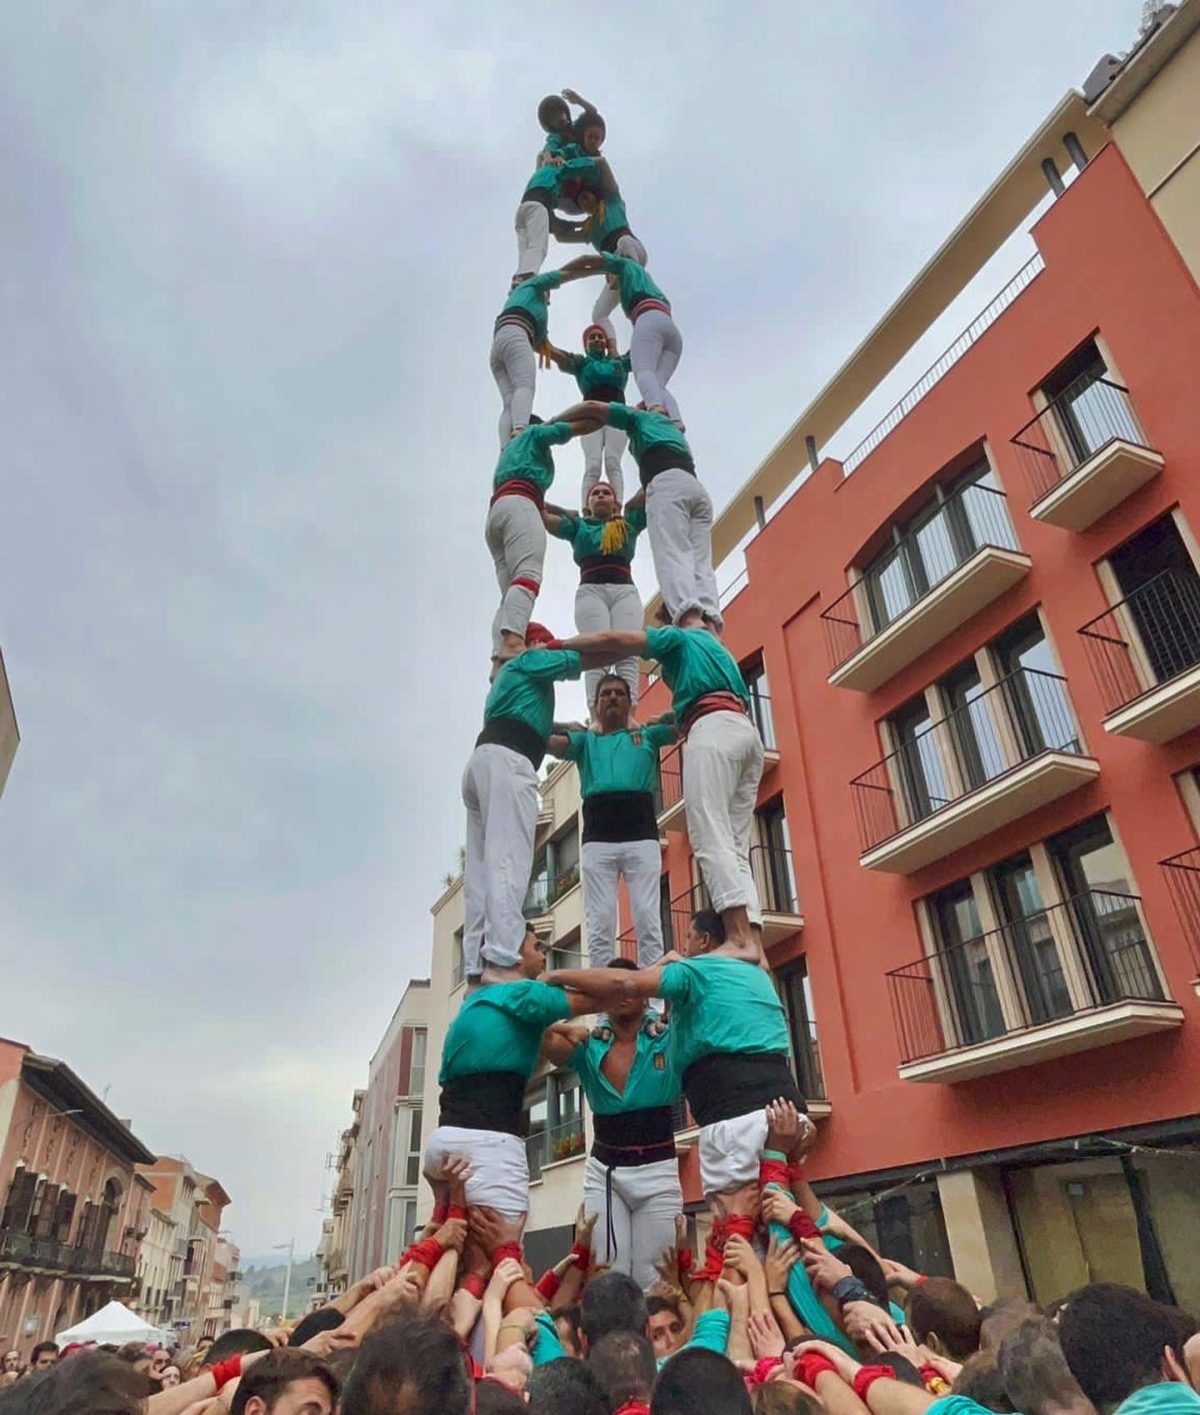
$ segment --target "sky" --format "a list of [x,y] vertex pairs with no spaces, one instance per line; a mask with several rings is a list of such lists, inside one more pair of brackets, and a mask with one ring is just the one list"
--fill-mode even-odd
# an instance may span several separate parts
[[[226,1222],[246,1253],[315,1245],[330,1179],[323,1167],[406,980],[427,973],[432,905],[464,835],[458,781],[481,717],[496,583],[482,537],[500,403],[487,366],[492,326],[514,266],[513,214],[540,143],[534,108],[544,93],[573,86],[608,118],[607,154],[686,342],[675,382],[700,472],[719,507],[742,482],[1068,88],[1136,36],[1140,0],[858,0],[854,3],[627,3],[553,10],[500,0],[414,7],[377,0],[46,1],[0,7],[3,509],[0,515],[0,638],[23,739],[0,808],[0,1032],[67,1061],[156,1152],[186,1155],[234,1197]],[[551,545],[538,617],[569,634],[574,579],[565,547]],[[554,296],[551,337],[574,347],[596,289],[583,283]],[[546,416],[575,399],[570,379],[542,374],[536,408]],[[582,460],[575,446],[559,452],[557,493],[569,503]]]

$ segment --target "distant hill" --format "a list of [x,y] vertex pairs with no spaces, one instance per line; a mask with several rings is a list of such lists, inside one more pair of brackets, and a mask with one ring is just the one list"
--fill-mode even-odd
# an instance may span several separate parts
[[318,1269],[315,1255],[303,1259],[297,1258],[293,1265],[287,1315],[281,1313],[286,1272],[286,1257],[281,1260],[273,1253],[269,1259],[243,1260],[243,1289],[247,1297],[258,1301],[264,1321],[281,1314],[290,1317],[297,1317],[307,1310],[314,1292]]

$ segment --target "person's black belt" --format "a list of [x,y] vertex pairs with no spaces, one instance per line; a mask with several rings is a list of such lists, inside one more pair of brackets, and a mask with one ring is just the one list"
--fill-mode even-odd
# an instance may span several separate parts
[[683,1088],[697,1125],[703,1126],[745,1115],[761,1109],[776,1098],[791,1100],[802,1113],[807,1113],[806,1104],[793,1076],[786,1053],[742,1053],[714,1052],[695,1061],[683,1073]]
[[583,801],[583,843],[599,842],[612,843],[658,839],[659,833],[652,792],[604,792],[586,797]]
[[499,716],[487,721],[477,738],[475,745],[495,744],[504,746],[526,757],[531,763],[535,770],[539,769],[545,754],[545,741],[535,729],[521,719]]
[[598,555],[586,557],[579,562],[581,583],[592,584],[627,584],[632,583],[631,567],[628,561],[609,556]]
[[625,389],[615,385],[600,385],[591,390],[580,390],[589,401],[603,402],[607,404],[625,404]]
[[632,236],[632,230],[627,226],[622,226],[609,233],[602,239],[600,247],[601,251],[609,253],[615,253],[619,242],[626,235]]
[[524,1137],[527,1128],[523,1122],[524,1095],[528,1078],[520,1073],[504,1072],[485,1072],[458,1077],[447,1081],[440,1092],[439,1125],[495,1131]]
[[677,468],[695,476],[694,462],[690,454],[675,446],[665,443],[657,443],[650,446],[639,460],[639,473],[641,484],[646,487],[654,477],[667,470]]
[[515,307],[504,311],[497,317],[494,327],[494,333],[498,332],[505,325],[519,325],[527,334],[531,343],[536,347],[541,341],[544,335],[540,333],[532,317],[526,312]]
[[606,1261],[612,1263],[619,1254],[613,1217],[613,1175],[616,1168],[639,1167],[675,1158],[673,1117],[671,1106],[644,1108],[617,1114],[593,1114],[594,1138],[591,1153],[593,1158],[605,1168]]
[[535,202],[543,207],[552,214],[555,206],[555,200],[553,195],[546,187],[527,187],[522,197],[522,202]]

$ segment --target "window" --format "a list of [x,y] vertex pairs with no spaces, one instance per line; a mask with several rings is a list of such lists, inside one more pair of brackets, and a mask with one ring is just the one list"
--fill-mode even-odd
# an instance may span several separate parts
[[412,1038],[407,1089],[406,1094],[421,1096],[424,1090],[427,1043],[427,1029],[419,1027],[410,1029]]
[[763,909],[769,912],[791,914],[799,913],[789,837],[782,793],[767,803],[756,813],[758,842],[750,848],[750,862]]
[[1169,681],[1200,661],[1200,581],[1193,560],[1172,515],[1167,515],[1150,524],[1108,556],[1108,565],[1124,603],[1126,631],[1134,635],[1153,684]]
[[944,971],[944,981],[951,1000],[950,1038],[955,1045],[977,1043],[1004,1033],[1005,1025],[987,942],[976,905],[971,881],[967,880],[948,887],[927,900],[930,920],[938,942]]
[[530,1181],[540,1178],[545,1152],[549,1110],[547,1078],[543,1077],[531,1085],[526,1094],[526,1146]]
[[548,900],[551,905],[580,881],[580,839],[578,827],[573,823],[563,834],[549,843],[547,873],[550,881]]
[[767,750],[776,750],[776,741],[771,713],[768,682],[764,663],[761,657],[747,665],[742,666],[742,675],[750,694],[750,713]]
[[1010,549],[1017,548],[1003,493],[985,457],[948,484],[936,486],[932,498],[905,521],[891,526],[891,544],[863,569],[863,585],[873,633],[883,629],[984,545],[991,544]]
[[405,1183],[407,1187],[415,1187],[420,1184],[422,1155],[421,1142],[422,1120],[422,1107],[411,1107],[409,1114],[408,1141],[406,1162]]
[[526,895],[523,912],[527,918],[533,918],[546,913],[549,905],[550,880],[547,851],[543,848],[535,857],[529,886]]
[[451,986],[452,990],[464,983],[465,977],[464,929],[461,925],[454,932],[452,944]]
[[802,959],[778,974],[778,983],[788,1017],[794,1070],[799,1088],[807,1100],[824,1099],[826,1094],[817,1040],[817,1032],[811,987],[806,960]]
[[551,1127],[547,1152],[547,1162],[557,1162],[582,1154],[585,1147],[582,1092],[577,1074],[569,1071],[553,1073],[548,1079]]
[[953,1277],[954,1272],[938,1188],[935,1178],[915,1179],[900,1189],[893,1182],[874,1191],[832,1192],[824,1185],[818,1186],[821,1198],[859,1231],[876,1250],[926,1275]]
[[1054,428],[1050,431],[1057,434],[1065,444],[1073,465],[1080,465],[1115,437],[1141,445],[1143,436],[1122,396],[1117,396],[1105,362],[1094,340],[1089,340],[1059,367],[1041,386],[1041,392],[1053,408]]
[[949,802],[954,796],[945,772],[926,697],[922,694],[901,708],[888,720],[895,751],[895,763],[908,824],[923,819]]
[[1030,854],[1025,852],[988,870],[988,878],[998,912],[1006,925],[1004,932],[1020,979],[1031,1022],[1040,1023],[1069,1015],[1073,1010],[1063,964]]

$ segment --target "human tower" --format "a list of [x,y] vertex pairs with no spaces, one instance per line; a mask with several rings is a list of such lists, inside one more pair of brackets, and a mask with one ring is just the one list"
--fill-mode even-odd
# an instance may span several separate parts
[[[711,556],[712,502],[698,478],[681,411],[669,387],[683,344],[667,295],[653,278],[603,149],[606,123],[592,105],[566,89],[538,105],[544,143],[516,212],[517,268],[495,325],[490,362],[501,395],[500,448],[484,530],[499,586],[484,723],[462,778],[467,824],[463,950],[468,992],[442,1048],[440,1121],[426,1145],[426,1173],[437,1190],[465,1155],[472,1167],[466,1200],[517,1245],[527,1216],[529,1175],[522,1125],[525,1089],[541,1054],[577,1071],[595,1117],[595,1141],[584,1172],[584,1208],[603,1223],[603,1258],[647,1285],[682,1208],[671,1111],[682,1091],[698,1124],[702,1182],[723,1215],[754,1225],[767,1129],[784,1152],[804,1144],[810,1129],[788,1062],[789,1038],[783,1010],[762,962],[760,907],[748,856],[763,750],[740,669],[725,647]],[[578,763],[583,803],[581,862],[589,969],[549,972],[522,911],[533,862],[540,767],[547,752]],[[689,837],[714,907],[693,917],[684,957],[663,954],[659,899],[661,856],[654,800],[659,751],[683,741],[683,791]],[[570,542],[579,572],[575,638],[561,640],[531,618],[543,580],[547,533]],[[551,291],[586,276],[604,279],[578,354],[552,344],[548,326]],[[532,411],[539,361],[575,376],[582,399],[544,423]],[[585,461],[578,510],[546,501],[555,476],[553,448],[581,438]],[[658,660],[673,709],[653,724],[636,721],[639,658]],[[659,626],[648,628],[630,568],[642,532],[648,539],[662,601]],[[555,684],[584,674],[590,726],[555,722]],[[616,957],[617,889],[626,880],[638,945],[638,963]],[[543,271],[551,237],[595,247],[557,270]],[[611,318],[619,305],[630,326],[628,351],[621,354]],[[628,448],[641,486],[626,498],[623,459]],[[641,401],[626,401],[631,374]],[[602,1013],[599,1027],[572,1020]]]

